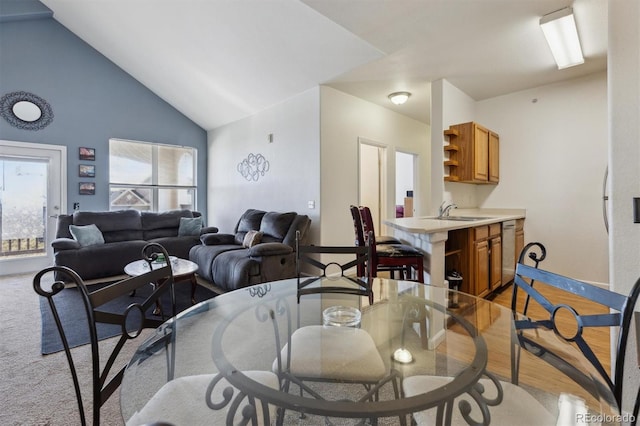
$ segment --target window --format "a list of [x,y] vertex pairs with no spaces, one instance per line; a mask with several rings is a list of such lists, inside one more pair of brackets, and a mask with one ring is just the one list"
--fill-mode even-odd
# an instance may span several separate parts
[[109,164],[110,210],[131,209],[153,211],[163,211],[175,209],[195,209],[196,195],[197,152],[196,148],[112,139],[109,142]]

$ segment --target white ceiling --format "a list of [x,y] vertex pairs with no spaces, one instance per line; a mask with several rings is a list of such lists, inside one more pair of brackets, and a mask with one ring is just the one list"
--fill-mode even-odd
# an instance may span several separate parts
[[[320,84],[325,84],[427,123],[430,119],[430,81],[444,78],[476,100],[480,100],[588,74],[606,69],[607,27],[607,0],[574,0],[573,6],[585,57],[584,65],[562,70],[557,69],[538,24],[540,16],[572,4],[569,0],[183,0],[40,0],[54,12],[54,18],[206,130],[246,117]],[[389,92],[407,90],[413,93],[407,105],[394,106],[386,99]]]

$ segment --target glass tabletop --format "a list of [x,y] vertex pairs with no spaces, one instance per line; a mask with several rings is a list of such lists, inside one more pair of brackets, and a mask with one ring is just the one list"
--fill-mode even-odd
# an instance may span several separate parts
[[[178,409],[167,410],[162,395],[184,388],[184,383],[204,383],[199,387],[189,387],[187,416],[200,412],[223,416],[228,424],[235,424],[243,415],[252,416],[258,411],[263,423],[298,424],[331,424],[354,418],[352,425],[369,418],[380,424],[410,424],[412,415],[431,411],[466,394],[475,396],[474,389],[482,389],[470,415],[475,421],[483,421],[483,410],[500,405],[504,392],[523,392],[553,424],[565,411],[566,402],[580,401],[578,412],[606,424],[616,424],[614,397],[575,349],[552,332],[538,330],[529,332],[526,348],[516,334],[511,310],[492,302],[443,288],[413,282],[375,278],[371,284],[373,298],[336,292],[299,295],[297,279],[261,284],[221,295],[192,307],[160,327],[138,349],[127,367],[121,388],[121,407],[126,424],[143,424],[159,420],[182,424]],[[541,348],[550,349],[570,363],[574,370],[562,372],[541,355]],[[324,278],[311,285],[322,287],[351,286],[351,281]],[[454,411],[464,409],[452,404]],[[575,404],[570,405],[575,418]]]

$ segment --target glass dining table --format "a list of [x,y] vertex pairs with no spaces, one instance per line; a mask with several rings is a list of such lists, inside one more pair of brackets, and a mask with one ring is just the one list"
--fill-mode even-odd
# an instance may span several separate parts
[[[342,278],[320,278],[311,284],[318,292],[300,292],[298,279],[269,282],[226,293],[187,309],[155,330],[139,347],[126,368],[120,391],[121,411],[126,425],[166,424],[294,424],[299,425],[408,424],[620,424],[613,394],[575,348],[548,330],[527,331],[526,345],[517,337],[512,310],[487,300],[444,288],[414,282],[380,278],[372,279],[369,295],[336,292],[335,288],[352,288],[352,281]],[[560,366],[548,361],[547,352],[558,355],[567,362]]]

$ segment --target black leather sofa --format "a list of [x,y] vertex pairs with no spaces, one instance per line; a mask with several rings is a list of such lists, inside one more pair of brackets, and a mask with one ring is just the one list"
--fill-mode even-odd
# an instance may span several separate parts
[[[178,210],[162,212],[140,212],[136,210],[121,210],[105,212],[89,212],[81,211],[68,215],[58,216],[56,238],[52,243],[54,254],[54,262],[56,266],[66,266],[74,270],[85,280],[109,277],[123,274],[125,265],[141,258],[141,250],[149,242],[155,242],[164,246],[168,253],[188,260],[190,248],[200,244],[200,235],[205,234],[211,235],[219,230],[214,227],[204,227],[194,235],[179,235],[181,218],[202,217],[200,212],[185,210]],[[103,237],[104,243],[86,246],[82,246],[72,235],[69,228],[70,225],[82,226],[96,225]]]
[[[296,231],[300,232],[302,244],[307,242],[311,221],[309,217],[292,212],[280,213],[249,209],[240,218],[232,234],[206,234],[201,237],[202,244],[191,248],[189,259],[199,265],[198,273],[200,277],[209,281],[222,292],[230,291],[251,285],[269,281],[291,278],[296,275],[295,258],[295,249]],[[259,232],[258,239],[253,238],[253,244],[246,241],[249,232],[254,235]]]

